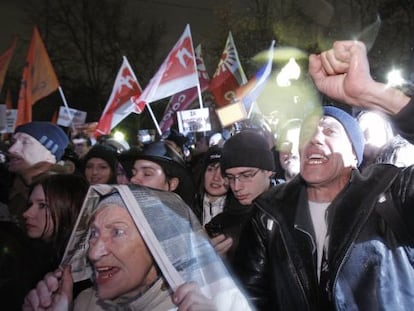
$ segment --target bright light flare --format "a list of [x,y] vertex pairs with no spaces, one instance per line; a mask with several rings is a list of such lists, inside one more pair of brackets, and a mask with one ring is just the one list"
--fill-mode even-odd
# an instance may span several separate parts
[[276,78],[277,85],[281,87],[287,87],[291,85],[291,80],[298,80],[300,76],[301,72],[299,65],[298,65],[293,57],[291,57],[288,63],[283,67],[279,73]]
[[115,131],[113,135],[113,138],[118,141],[123,141],[125,140],[125,136],[122,132],[118,131]]
[[404,78],[402,77],[401,70],[393,69],[387,75],[387,85],[392,87],[399,86],[403,85],[405,82]]

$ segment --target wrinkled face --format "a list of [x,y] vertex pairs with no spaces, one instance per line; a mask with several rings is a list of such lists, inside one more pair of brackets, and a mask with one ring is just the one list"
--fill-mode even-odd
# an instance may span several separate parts
[[135,161],[132,171],[131,183],[134,184],[149,187],[156,189],[169,191],[170,190],[168,182],[165,174],[161,166],[154,162],[146,160],[141,159]]
[[36,185],[30,195],[29,200],[28,209],[23,213],[23,217],[27,234],[31,238],[41,238],[44,240],[48,240],[51,238],[54,226],[46,200],[44,191],[42,185]]
[[93,266],[96,282],[98,295],[100,299],[114,299],[120,297],[133,297],[139,294],[148,285],[155,281],[157,274],[152,257],[149,252],[130,215],[127,210],[114,204],[110,204],[98,209],[90,226],[90,234],[88,256]]
[[223,178],[221,174],[220,164],[219,162],[213,163],[207,166],[206,170],[204,174],[204,184],[205,190],[210,196],[215,197],[222,196],[228,192],[229,186],[228,182]]
[[55,156],[37,140],[33,137],[25,133],[19,132],[13,135],[13,143],[8,150],[10,159],[8,167],[9,171],[19,173],[27,169],[40,162],[49,160]]
[[304,125],[301,135],[301,141],[300,156],[301,166],[300,170],[301,174],[308,184],[326,186],[333,185],[337,181],[349,179],[349,175],[352,167],[357,167],[357,159],[352,147],[351,143],[344,128],[340,122],[334,118],[325,115],[319,122],[316,127],[309,124]]
[[230,168],[225,170],[225,175],[234,194],[237,200],[243,205],[247,205],[252,204],[252,201],[265,191],[269,189],[270,183],[270,177],[274,174],[270,171],[262,170],[257,168],[247,167],[236,167],[234,168]]
[[100,184],[104,184],[108,183],[111,177],[112,171],[111,173],[111,168],[108,163],[104,160],[100,158],[91,157],[88,161],[87,161],[84,172],[85,176],[87,180],[91,185]]

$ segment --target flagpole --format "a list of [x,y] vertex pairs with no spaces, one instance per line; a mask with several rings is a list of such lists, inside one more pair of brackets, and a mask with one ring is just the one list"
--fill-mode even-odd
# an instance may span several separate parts
[[72,129],[73,133],[76,133],[76,130],[74,126],[72,120],[73,122],[73,117],[68,105],[62,89],[60,85],[58,88],[60,94],[66,110],[69,116],[70,120],[70,125]]
[[147,107],[153,120],[153,121],[160,136],[162,136],[162,133],[157,121],[150,105],[150,103],[147,103],[146,107]]
[[192,37],[191,35],[191,31],[188,23],[187,26],[189,28],[191,45],[193,52],[193,56],[194,56],[193,60],[195,71],[196,69],[197,79],[197,89],[199,101],[200,110],[201,109],[203,108],[203,104],[201,92],[200,81],[198,77],[199,74],[198,73],[197,65],[194,48],[193,45]]

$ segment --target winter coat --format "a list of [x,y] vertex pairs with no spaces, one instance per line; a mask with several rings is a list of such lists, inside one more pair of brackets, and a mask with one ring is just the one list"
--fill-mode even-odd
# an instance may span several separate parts
[[[234,265],[235,271],[247,290],[252,302],[261,310],[412,310],[414,300],[414,167],[400,168],[385,164],[378,164],[366,169],[362,175],[355,169],[348,184],[332,202],[328,208],[328,225],[329,239],[327,291],[320,290],[317,277],[316,262],[316,246],[309,208],[305,182],[299,174],[292,181],[277,186],[257,200],[251,222],[246,227],[241,238]],[[405,137],[413,141],[414,131],[411,119],[414,114],[414,105],[413,101],[394,118],[394,124]],[[327,296],[321,296],[322,291],[327,292]]]

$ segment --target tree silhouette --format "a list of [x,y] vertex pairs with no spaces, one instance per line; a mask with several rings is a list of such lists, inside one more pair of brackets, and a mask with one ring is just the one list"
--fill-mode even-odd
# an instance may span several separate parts
[[154,60],[161,36],[165,33],[164,24],[141,20],[129,11],[128,1],[122,0],[115,1],[107,0],[28,0],[25,8],[29,21],[38,26],[46,45],[60,82],[71,107],[87,111],[89,121],[96,121],[100,116],[109,96],[117,72],[122,62],[123,54],[127,57],[133,69],[137,71],[137,77],[141,84],[145,85],[155,70],[154,65]]

